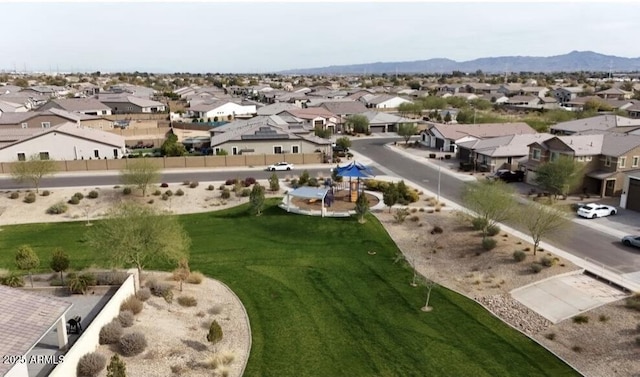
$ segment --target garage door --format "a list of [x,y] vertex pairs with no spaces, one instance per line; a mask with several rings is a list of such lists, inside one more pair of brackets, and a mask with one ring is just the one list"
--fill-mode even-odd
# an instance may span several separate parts
[[636,179],[630,178],[628,191],[627,195],[627,199],[626,208],[632,210],[636,211],[640,211],[640,180]]
[[376,126],[372,125],[370,127],[371,132],[374,133],[384,133],[385,131],[385,127],[384,125],[380,126]]
[[537,184],[535,181],[536,177],[536,173],[535,172],[531,170],[527,170],[525,179],[526,183],[534,185],[538,185]]

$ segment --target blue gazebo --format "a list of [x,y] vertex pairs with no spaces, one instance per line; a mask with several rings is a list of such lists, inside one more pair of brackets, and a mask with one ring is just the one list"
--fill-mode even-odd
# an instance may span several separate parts
[[[350,202],[355,202],[357,199],[358,193],[361,192],[360,179],[370,178],[375,175],[372,170],[368,167],[360,163],[354,161],[342,167],[338,166],[336,175],[340,177],[349,177]],[[354,183],[351,178],[358,178]]]

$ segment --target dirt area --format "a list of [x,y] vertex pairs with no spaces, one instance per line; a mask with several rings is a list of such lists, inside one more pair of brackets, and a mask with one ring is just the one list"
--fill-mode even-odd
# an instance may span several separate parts
[[[622,302],[616,302],[588,312],[589,323],[579,325],[568,319],[555,326],[512,299],[508,292],[513,289],[551,276],[575,270],[576,266],[560,258],[555,265],[535,274],[529,270],[530,263],[541,256],[556,257],[543,250],[534,258],[529,240],[522,240],[502,232],[496,236],[498,247],[486,253],[481,248],[481,237],[451,209],[444,207],[439,210],[422,195],[420,201],[411,205],[409,217],[399,225],[387,209],[375,213],[409,261],[416,266],[417,271],[442,285],[474,299],[483,304],[504,321],[521,330],[566,360],[587,376],[640,376],[640,347],[635,346],[635,338],[639,335],[635,327],[640,321],[640,313],[625,309]],[[49,196],[38,196],[35,203],[23,203],[24,191],[20,193],[20,199],[9,199],[9,192],[0,195],[0,225],[55,221],[90,221],[103,217],[111,205],[121,200],[137,200],[174,213],[189,213],[219,210],[247,202],[249,198],[235,197],[233,193],[229,199],[220,198],[219,182],[201,182],[195,189],[179,184],[171,184],[166,188],[153,187],[149,192],[183,189],[184,196],[174,196],[165,201],[158,196],[122,195],[122,188],[104,187],[51,189]],[[149,337],[159,336],[153,343],[162,349],[148,355],[127,359],[127,367],[139,372],[134,375],[167,376],[171,366],[188,364],[190,360],[206,358],[211,355],[198,351],[202,336],[202,322],[216,317],[221,319],[224,328],[240,328],[245,317],[232,305],[234,294],[221,290],[212,295],[214,281],[200,286],[188,286],[189,290],[201,287],[205,289],[189,291],[199,302],[197,308],[183,308],[176,304],[168,305],[159,298],[149,300],[134,327],[143,328],[142,323],[163,323],[162,327],[176,329],[176,336],[170,339],[151,327],[145,329]],[[68,200],[76,191],[85,194],[94,189],[100,193],[97,199],[82,199],[79,205],[69,205],[69,211],[62,215],[48,215],[44,211],[54,203]],[[250,349],[248,341],[240,339],[231,352],[236,355],[228,376],[238,376],[241,356]],[[191,371],[182,371],[183,376],[211,375],[211,370],[195,368]],[[525,261],[516,263],[513,258],[513,251],[528,249]],[[221,303],[225,307],[219,314],[211,314],[208,309]],[[281,182],[281,190],[266,196],[282,196],[287,187],[285,182]],[[435,226],[442,227],[442,234],[430,234]],[[431,302],[432,307],[437,311],[437,302]],[[209,184],[213,185],[214,191],[206,190]],[[228,351],[222,347],[216,351]],[[213,296],[216,301],[207,301]]]

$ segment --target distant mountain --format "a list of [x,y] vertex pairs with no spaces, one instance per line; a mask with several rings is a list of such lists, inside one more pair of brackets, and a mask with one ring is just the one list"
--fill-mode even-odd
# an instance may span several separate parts
[[588,71],[608,71],[621,72],[640,71],[640,58],[627,58],[601,54],[589,51],[573,51],[567,54],[545,57],[517,56],[489,57],[461,62],[443,58],[406,62],[381,62],[362,64],[295,69],[277,72],[281,74],[358,74],[427,73],[451,73],[452,71],[473,72],[480,70],[487,73],[514,72],[565,72]]

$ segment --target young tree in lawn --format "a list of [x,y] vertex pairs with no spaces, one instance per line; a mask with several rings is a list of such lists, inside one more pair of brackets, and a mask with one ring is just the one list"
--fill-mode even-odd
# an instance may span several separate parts
[[179,289],[181,293],[183,290],[183,282],[187,280],[189,277],[191,272],[189,267],[188,260],[187,258],[181,258],[178,262],[178,266],[173,272],[174,277],[178,279],[180,283]]
[[397,204],[399,197],[399,193],[396,185],[392,182],[390,182],[386,188],[383,193],[383,201],[385,205],[389,207],[389,212],[391,212],[391,208],[396,204]]
[[259,183],[255,183],[251,191],[249,199],[250,203],[250,207],[251,213],[257,216],[261,216],[264,205],[265,200],[264,189]]
[[542,237],[547,236],[566,227],[570,222],[565,214],[554,208],[534,203],[530,203],[523,208],[520,216],[518,216],[518,220],[525,228],[532,238],[533,244],[533,254],[535,257]]
[[69,257],[62,248],[56,248],[53,252],[52,257],[50,262],[50,266],[53,271],[60,273],[61,282],[64,286],[63,272],[67,270],[70,265],[70,261]]
[[19,247],[19,248],[15,257],[15,262],[18,269],[28,272],[31,285],[32,289],[33,287],[32,271],[40,266],[40,261],[37,255],[32,248],[28,245],[23,245]]
[[554,199],[559,195],[567,195],[576,188],[583,178],[583,165],[579,162],[570,157],[561,156],[554,161],[545,163],[537,168],[535,180],[544,190],[548,191],[552,194]]
[[56,170],[54,161],[47,159],[41,159],[40,155],[34,154],[29,156],[27,160],[15,162],[11,167],[11,174],[13,178],[17,183],[28,182],[34,187],[38,194],[41,180],[46,176],[53,175]]
[[272,173],[271,177],[269,178],[269,182],[270,190],[273,191],[277,191],[280,189],[279,180],[279,179],[276,173]]
[[122,202],[110,210],[106,219],[96,224],[87,231],[88,247],[93,248],[98,254],[109,255],[118,263],[126,265],[134,265],[141,274],[146,263],[151,260],[156,261],[163,260],[174,263],[188,257],[191,240],[177,218],[146,205],[133,202]]
[[414,123],[401,123],[398,127],[398,132],[397,130],[398,135],[403,137],[405,141],[405,144],[408,144],[408,142],[411,137],[412,136],[416,134],[417,130],[417,125]]
[[466,184],[463,189],[462,200],[465,206],[476,214],[477,218],[482,219],[482,228],[483,240],[487,237],[488,229],[510,218],[514,215],[517,203],[514,197],[514,190],[504,182],[500,181],[480,181]]
[[133,185],[142,190],[142,195],[146,197],[146,192],[149,186],[159,181],[160,175],[159,167],[151,160],[147,158],[140,158],[134,159],[127,160],[127,165],[120,173],[121,182],[126,185]]
[[425,312],[429,312],[433,309],[430,305],[429,307],[430,297],[432,289],[438,286],[438,284],[431,280],[427,278],[423,278],[420,282],[420,285],[426,288],[427,294],[426,301],[425,305],[420,309]]
[[369,202],[364,192],[360,192],[357,198],[355,205],[355,211],[357,216],[360,223],[364,223],[365,219],[364,218],[369,211]]

